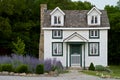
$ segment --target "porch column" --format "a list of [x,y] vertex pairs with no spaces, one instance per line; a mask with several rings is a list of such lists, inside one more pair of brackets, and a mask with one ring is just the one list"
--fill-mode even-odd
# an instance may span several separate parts
[[66,43],[66,68],[68,68],[68,43]]
[[84,45],[84,67],[83,67],[85,71],[85,43]]

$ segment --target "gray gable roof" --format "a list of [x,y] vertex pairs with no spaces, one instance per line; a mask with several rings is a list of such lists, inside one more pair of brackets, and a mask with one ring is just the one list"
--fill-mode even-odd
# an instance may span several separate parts
[[[47,10],[46,12],[45,10],[44,22],[43,27],[61,27],[70,28],[74,28],[72,27],[76,28],[81,27],[79,28],[85,27],[83,28],[88,27],[92,27],[87,24],[87,12],[88,14],[89,10],[63,10],[64,14],[65,12],[64,26],[51,26],[51,18],[50,13],[53,11],[51,10]],[[101,25],[96,26],[98,25],[93,26],[95,25],[91,26],[93,27],[109,27],[110,25],[109,24],[108,15],[107,17],[107,12],[104,10],[99,10],[102,12],[101,17]]]

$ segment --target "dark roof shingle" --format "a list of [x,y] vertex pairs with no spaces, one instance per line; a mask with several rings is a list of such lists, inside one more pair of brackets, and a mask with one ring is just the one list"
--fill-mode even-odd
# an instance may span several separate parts
[[[88,10],[63,10],[63,11],[65,14],[64,21],[65,19],[64,24],[64,26],[56,26],[59,27],[64,27],[68,28],[73,27],[75,28],[82,27],[80,28],[85,27],[83,28],[87,27],[91,27],[87,24],[87,13],[90,11]],[[107,12],[104,10],[99,10],[102,12],[101,17],[101,25],[96,26],[98,25],[95,26],[97,27],[109,27],[110,25],[109,24],[108,15],[107,17]],[[53,10],[48,10],[45,12],[44,21],[44,25],[42,26],[47,27],[57,27],[55,26],[51,26],[51,19],[50,14],[52,11]]]

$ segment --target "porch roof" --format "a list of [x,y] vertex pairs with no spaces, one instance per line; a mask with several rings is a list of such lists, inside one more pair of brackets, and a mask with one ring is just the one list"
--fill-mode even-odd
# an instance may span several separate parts
[[76,32],[72,34],[63,40],[63,42],[88,42],[88,40]]

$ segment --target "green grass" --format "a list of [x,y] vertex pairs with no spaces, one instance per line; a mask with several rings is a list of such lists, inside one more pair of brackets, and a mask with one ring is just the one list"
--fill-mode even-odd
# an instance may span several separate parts
[[120,65],[118,66],[114,66],[112,65],[108,68],[113,72],[109,73],[105,71],[93,71],[87,70],[83,70],[83,73],[90,75],[97,76],[101,77],[101,75],[108,76],[109,76],[113,78],[120,78]]
[[118,66],[112,66],[108,67],[112,70],[113,73],[110,75],[120,77],[120,65]]

